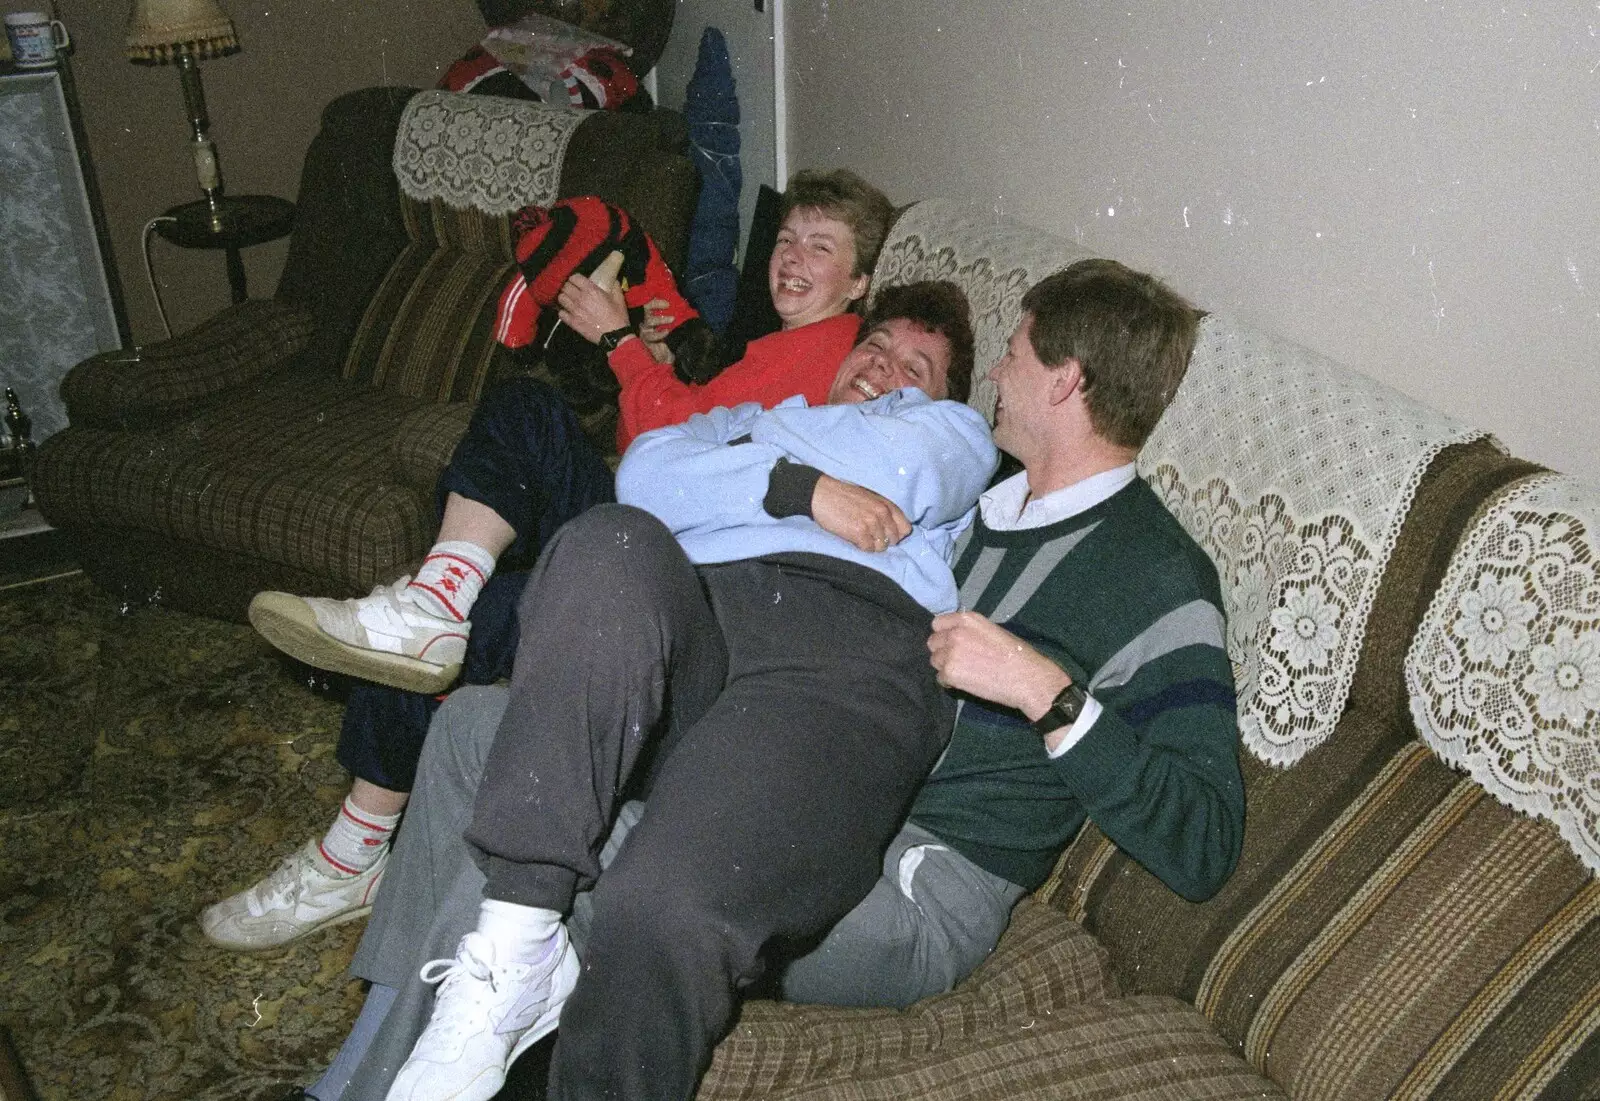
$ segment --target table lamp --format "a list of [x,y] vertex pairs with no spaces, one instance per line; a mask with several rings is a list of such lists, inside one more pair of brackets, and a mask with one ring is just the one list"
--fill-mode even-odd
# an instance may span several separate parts
[[205,195],[213,229],[222,229],[221,179],[216,148],[209,135],[209,124],[198,61],[237,52],[239,46],[233,22],[215,0],[134,0],[127,27],[128,58],[136,63],[159,65],[177,62],[192,135],[191,143],[199,185]]

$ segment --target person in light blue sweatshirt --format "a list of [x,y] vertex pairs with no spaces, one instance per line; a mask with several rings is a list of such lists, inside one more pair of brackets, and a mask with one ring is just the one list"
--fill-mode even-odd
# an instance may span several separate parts
[[[705,565],[782,554],[815,554],[853,563],[883,574],[934,615],[956,609],[956,591],[950,565],[955,539],[970,523],[974,498],[995,466],[995,449],[983,416],[963,404],[933,400],[919,389],[905,388],[857,403],[810,407],[798,396],[766,411],[754,402],[693,417],[687,423],[646,434],[628,452],[617,474],[618,501],[645,509],[668,526],[692,564]],[[891,543],[889,533],[862,548],[822,527],[804,505],[815,493],[814,472],[871,490],[900,509],[910,525],[901,538]]]
[[[740,989],[759,977],[770,949],[819,938],[879,880],[882,855],[949,736],[954,710],[926,657],[932,616],[956,608],[951,555],[999,461],[985,422],[963,399],[973,354],[965,297],[950,283],[886,291],[829,392],[829,405],[725,408],[639,438],[618,472],[619,505],[595,508],[558,532],[535,569],[518,615],[522,634],[551,641],[517,658],[508,706],[490,750],[465,840],[485,878],[476,929],[462,936],[453,957],[427,963],[421,977],[439,983],[428,1022],[387,1097],[485,1099],[499,1090],[507,1064],[560,1021],[549,1097],[688,1098],[732,1018]],[[625,798],[648,794],[650,811],[601,876],[600,851]],[[577,893],[591,888],[592,917],[581,969],[563,923]],[[405,919],[383,912],[388,890],[367,939],[393,944]]]

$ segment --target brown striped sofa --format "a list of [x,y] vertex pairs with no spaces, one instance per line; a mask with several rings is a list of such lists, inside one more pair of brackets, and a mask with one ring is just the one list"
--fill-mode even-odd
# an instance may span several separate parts
[[[670,263],[681,264],[698,187],[682,117],[674,113],[549,112],[541,105],[399,88],[372,88],[331,102],[306,156],[287,261],[274,297],[236,305],[172,340],[88,359],[62,383],[70,425],[39,448],[35,487],[45,517],[70,535],[88,574],[127,602],[161,601],[190,611],[242,620],[250,596],[264,588],[354,596],[405,571],[425,551],[435,528],[433,485],[484,385],[519,366],[490,338],[492,313],[513,265],[506,212],[528,200],[595,193],[629,209],[657,240]],[[483,186],[490,215],[457,201],[461,178]],[[603,409],[590,426],[601,440],[610,437]],[[412,144],[396,144],[406,118]]]
[[[1210,316],[1176,402],[1140,458],[1141,470],[1217,561],[1230,607],[1230,654],[1238,670],[1248,822],[1240,868],[1217,896],[1199,905],[1180,899],[1088,825],[1047,884],[1020,906],[996,952],[956,990],[897,1012],[747,1002],[702,1084],[700,1101],[887,1101],[891,1099],[1381,1099],[1600,1099],[1600,492],[1507,455],[1496,443],[1342,367],[1225,318]],[[936,275],[961,281],[976,306],[980,364],[992,364],[1026,286],[1081,252],[984,211],[932,200],[912,207],[896,226],[876,274],[880,285]],[[980,382],[973,403],[989,410],[993,394]]]

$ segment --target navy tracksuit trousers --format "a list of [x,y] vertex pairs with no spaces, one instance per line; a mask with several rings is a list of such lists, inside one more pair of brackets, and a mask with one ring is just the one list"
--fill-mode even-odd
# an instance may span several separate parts
[[[526,376],[505,381],[484,395],[438,484],[437,503],[440,514],[451,491],[493,508],[517,533],[473,608],[461,684],[489,684],[510,675],[519,637],[516,608],[530,570],[545,544],[563,523],[596,504],[615,501],[611,468],[584,435],[573,411],[548,385]],[[364,682],[351,682],[337,753],[338,761],[355,776],[393,791],[410,791],[428,727],[441,698]]]

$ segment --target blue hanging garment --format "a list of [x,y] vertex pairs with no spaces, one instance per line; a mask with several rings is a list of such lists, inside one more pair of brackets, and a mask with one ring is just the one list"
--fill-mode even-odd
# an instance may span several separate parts
[[694,160],[701,175],[701,187],[690,233],[684,285],[686,296],[714,331],[721,335],[733,313],[739,275],[734,263],[739,237],[739,197],[742,184],[738,103],[728,50],[723,34],[715,27],[707,27],[702,34],[695,71],[687,88],[684,108]]

